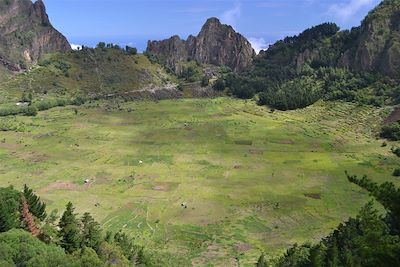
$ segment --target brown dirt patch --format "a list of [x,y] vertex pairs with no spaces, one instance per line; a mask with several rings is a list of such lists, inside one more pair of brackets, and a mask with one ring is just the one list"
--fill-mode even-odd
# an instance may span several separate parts
[[291,144],[294,144],[294,141],[289,139],[285,140],[281,140],[276,143],[281,144],[289,144],[287,145]]
[[192,266],[206,266],[209,262],[210,260],[217,261],[221,261],[224,263],[222,264],[217,266],[237,266],[237,263],[234,258],[229,258],[227,253],[225,249],[219,245],[214,243],[207,246],[207,250],[201,254],[201,256],[192,260]]
[[112,175],[111,173],[103,172],[99,172],[101,173],[97,173],[94,179],[94,180],[96,183],[97,184],[108,184],[112,182]]
[[249,152],[250,154],[255,155],[263,155],[265,151],[266,150],[258,149],[250,149]]
[[400,108],[396,108],[384,121],[385,124],[388,124],[393,123],[399,121],[400,121]]
[[305,197],[309,198],[316,199],[320,200],[321,199],[321,195],[319,194],[307,193],[309,194],[304,194]]
[[251,245],[246,243],[239,242],[234,245],[234,246],[237,251],[244,252],[248,251],[252,249],[252,246]]
[[50,132],[46,133],[40,134],[34,136],[33,138],[36,139],[44,138],[53,136],[56,132]]
[[14,149],[18,148],[18,145],[16,144],[4,143],[0,142],[0,148],[9,149]]
[[234,169],[241,169],[243,167],[240,165],[236,165],[235,164]]
[[12,153],[14,156],[20,159],[35,163],[37,163],[45,161],[50,157],[44,154],[41,154],[37,152],[31,151],[27,151],[25,152],[18,152]]
[[79,123],[75,123],[74,126],[75,128],[80,129],[84,129],[89,128],[89,125],[81,122],[77,122]]
[[251,140],[236,140],[235,143],[236,145],[251,146],[253,143],[253,141]]
[[56,190],[74,190],[76,191],[81,190],[85,188],[85,186],[81,186],[77,184],[70,182],[66,182],[59,181],[52,183],[43,188],[38,191],[42,193],[43,193]]
[[152,189],[158,191],[163,191],[168,192],[174,190],[178,187],[179,183],[167,182],[163,182],[161,183],[155,183],[155,184]]

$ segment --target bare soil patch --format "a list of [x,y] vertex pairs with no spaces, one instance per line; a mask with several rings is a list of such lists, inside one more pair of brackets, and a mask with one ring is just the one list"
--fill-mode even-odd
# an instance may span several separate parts
[[52,183],[43,188],[38,191],[42,193],[43,193],[56,190],[77,190],[75,191],[81,190],[85,188],[85,186],[81,186],[77,184],[70,182],[57,181],[57,182]]
[[307,193],[309,194],[304,194],[305,197],[309,198],[316,199],[320,200],[321,199],[321,195],[319,194],[311,193]]
[[174,190],[178,187],[179,183],[167,182],[163,182],[159,183],[155,183],[152,189],[158,191],[163,191],[168,192]]
[[32,151],[28,151],[24,152],[22,150],[21,152],[17,152],[13,153],[13,155],[19,158],[30,162],[37,163],[46,161],[46,160],[50,158],[47,155]]
[[294,141],[289,139],[285,140],[281,140],[276,143],[281,144],[289,144],[287,145],[291,144],[294,144]]
[[252,249],[252,246],[249,244],[241,242],[239,242],[234,245],[234,246],[237,251],[244,252],[248,251]]
[[396,108],[384,121],[385,124],[388,124],[393,123],[399,121],[400,121],[400,108]]
[[235,144],[239,145],[250,146],[254,143],[253,142],[252,140],[237,140],[236,139]]
[[249,152],[250,154],[255,155],[263,155],[265,151],[266,150],[258,149],[250,149]]

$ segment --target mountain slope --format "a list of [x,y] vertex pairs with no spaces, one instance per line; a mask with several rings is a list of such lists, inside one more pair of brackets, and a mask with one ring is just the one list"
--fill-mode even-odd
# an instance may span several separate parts
[[[306,64],[310,64],[313,68],[324,67],[342,67],[347,68],[355,72],[375,72],[393,78],[400,78],[400,0],[385,0],[368,14],[368,15],[363,21],[360,27],[356,27],[350,30],[340,31],[336,25],[331,23],[325,23],[306,30],[297,36],[289,37],[277,42],[267,50],[260,53],[257,60],[266,62],[274,68],[284,69],[291,68],[291,73],[298,71]],[[284,73],[285,77],[289,73]]]
[[179,36],[174,36],[167,40],[159,41],[149,41],[147,51],[149,53],[156,54],[162,56],[167,66],[177,73],[181,71],[179,62],[185,62],[189,60],[194,60],[202,64],[210,64],[220,66],[227,66],[236,71],[241,71],[251,66],[255,53],[248,40],[240,34],[235,32],[232,26],[224,25],[216,18],[209,18],[202,28],[197,37],[189,36],[187,40],[181,40]]
[[356,71],[374,71],[395,78],[400,78],[400,0],[386,0],[369,13],[362,23],[361,27],[357,30],[359,33],[355,41],[355,45],[346,51],[341,59],[341,65],[352,69]]
[[173,78],[165,72],[163,68],[157,64],[151,63],[147,57],[143,55],[132,55],[119,48],[100,48],[92,49],[87,47],[82,50],[51,54],[47,55],[35,66],[29,71],[15,75],[5,82],[0,85],[0,91],[7,92],[14,92],[16,97],[20,96],[22,92],[30,92],[36,95],[46,95],[50,94],[61,95],[74,95],[81,94],[93,97],[104,97],[110,95],[124,95],[129,93],[147,88],[165,87]]
[[46,13],[46,9],[42,0],[39,0],[33,3],[29,0],[0,0],[0,64],[12,72],[20,71],[36,63],[43,54],[70,50],[71,48],[67,40],[63,35],[53,28]]

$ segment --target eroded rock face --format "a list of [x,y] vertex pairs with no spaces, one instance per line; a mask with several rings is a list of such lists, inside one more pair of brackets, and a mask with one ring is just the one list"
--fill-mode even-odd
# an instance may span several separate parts
[[65,37],[55,29],[52,26],[47,15],[43,1],[39,0],[34,3],[29,0],[0,0],[0,64],[12,71],[20,71],[35,63],[43,54],[60,51],[67,51],[71,49],[70,45]]
[[176,72],[179,72],[179,62],[191,60],[195,60],[200,63],[205,64],[211,64],[221,66],[225,65],[236,71],[240,71],[245,69],[251,65],[254,57],[255,53],[248,40],[240,34],[235,32],[231,26],[221,24],[217,18],[209,18],[202,28],[197,37],[189,36],[187,40],[182,40],[177,36],[171,37],[170,39],[161,41],[149,41],[148,44],[147,52],[157,54],[163,56],[166,62],[167,66]]
[[366,17],[361,26],[359,35],[354,47],[345,52],[340,62],[341,66],[348,67],[356,71],[370,71],[377,72],[395,78],[400,78],[400,1],[385,0]]

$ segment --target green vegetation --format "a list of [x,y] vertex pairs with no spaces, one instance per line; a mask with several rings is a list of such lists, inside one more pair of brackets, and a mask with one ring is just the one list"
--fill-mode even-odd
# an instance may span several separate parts
[[382,138],[386,138],[390,140],[396,141],[400,140],[400,122],[397,122],[386,125],[385,124],[382,128],[380,135]]
[[4,82],[0,84],[1,101],[5,103],[12,101],[37,102],[42,99],[44,102],[48,101],[53,102],[40,105],[62,106],[62,103],[53,103],[59,99],[73,99],[82,96],[89,99],[122,96],[128,98],[136,91],[144,89],[148,87],[162,87],[176,79],[165,71],[160,65],[151,63],[146,56],[137,53],[135,48],[129,47],[122,49],[112,44],[104,44],[104,48],[99,47],[94,49],[84,47],[82,50],[47,55],[30,71],[18,74],[11,77]]
[[[176,62],[172,68],[167,59],[150,53],[138,54],[137,48],[101,42],[95,47],[43,56],[39,63],[27,72],[12,75],[0,66],[0,266],[223,266],[372,266],[400,266],[400,147],[400,121],[383,125],[396,118],[396,114],[385,120],[392,106],[400,105],[398,41],[398,0],[386,0],[366,17],[361,27],[341,32],[337,24],[325,23],[311,28],[298,35],[279,41],[255,58],[253,67],[242,73],[235,73],[227,67],[205,65],[195,61]],[[165,90],[163,98],[189,96],[188,87],[198,87],[201,95],[214,95],[208,88],[240,98],[190,99],[132,102],[145,92]],[[19,48],[28,47],[36,31],[48,30],[48,25],[34,26],[31,33],[16,33],[10,40],[17,40]],[[0,44],[0,51],[16,61],[21,55],[17,48],[10,51]],[[366,174],[374,180],[345,175],[345,169],[355,174]],[[359,62],[366,52],[372,64]],[[27,61],[9,68],[25,68]],[[0,1],[0,5],[10,6],[10,1]],[[177,93],[170,84],[179,84]],[[66,209],[59,217],[57,210]],[[371,194],[377,203],[369,200]]]
[[[0,262],[2,266],[111,266],[136,266],[146,263],[142,248],[134,244],[131,238],[121,231],[114,234],[110,232],[103,236],[101,228],[89,213],[85,213],[81,219],[77,218],[72,204],[68,203],[64,212],[58,224],[58,229],[55,225],[55,215],[54,211],[46,222],[46,205],[25,184],[23,192],[17,191],[11,187],[5,188],[0,188],[1,209],[0,218]],[[25,228],[26,232],[21,230]],[[52,235],[48,235],[51,231]]]
[[[40,224],[45,240],[57,240],[62,238],[52,227],[60,223],[49,210],[63,210],[68,201],[74,202],[76,222],[86,221],[86,232],[96,232],[97,225],[88,217],[81,218],[88,211],[103,230],[103,237],[108,241],[106,231],[117,233],[122,228],[129,238],[134,238],[136,246],[144,246],[143,254],[150,266],[175,266],[237,264],[236,257],[241,265],[254,265],[263,250],[266,261],[280,255],[292,244],[315,240],[330,233],[337,225],[353,215],[368,201],[368,195],[350,186],[343,174],[346,169],[358,175],[367,174],[377,182],[391,181],[398,185],[400,180],[392,175],[394,169],[398,168],[400,160],[389,148],[398,146],[397,142],[387,141],[388,147],[381,147],[382,141],[375,138],[380,125],[388,112],[386,108],[364,107],[348,103],[320,102],[301,110],[271,113],[268,108],[257,106],[255,102],[226,98],[126,102],[119,100],[89,101],[80,106],[66,106],[38,112],[36,117],[19,116],[4,118],[12,127],[2,134],[0,145],[0,186],[12,185],[22,190],[25,183],[29,184],[48,206],[47,218]],[[122,255],[118,251],[105,244],[100,255]],[[69,228],[67,237],[75,240],[76,229]],[[77,241],[97,246],[96,239],[83,241],[80,236]],[[127,258],[141,257],[139,253]]]
[[375,209],[372,201],[365,205],[355,219],[351,218],[345,223],[340,225],[336,230],[317,245],[312,245],[308,244],[300,246],[296,245],[288,250],[286,254],[275,263],[274,266],[291,266],[295,267],[306,266],[372,266],[399,266],[400,264],[400,198],[400,189],[396,188],[394,184],[386,182],[380,186],[365,177],[359,179],[355,176],[348,176],[349,181],[368,191],[385,209],[385,214],[383,217],[379,211]]
[[343,54],[356,44],[361,28],[354,28],[350,31],[340,31],[337,25],[330,23],[325,23],[306,30],[297,36],[289,37],[277,42],[265,51],[261,51],[254,61],[254,67],[243,73],[237,74],[232,73],[224,76],[214,88],[219,91],[226,89],[233,95],[246,100],[258,95],[260,105],[267,105],[282,110],[288,110],[306,107],[321,99],[328,100],[340,100],[376,106],[395,105],[399,104],[400,85],[398,80],[387,77],[379,72],[350,70],[343,67]]

